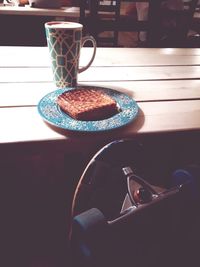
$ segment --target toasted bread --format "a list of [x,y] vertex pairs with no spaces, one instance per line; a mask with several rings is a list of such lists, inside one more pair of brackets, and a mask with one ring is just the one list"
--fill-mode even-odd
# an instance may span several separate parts
[[81,89],[76,89],[65,92],[57,97],[57,102],[61,109],[74,119],[79,120],[87,121],[98,120],[102,120],[110,117],[117,113],[118,109],[116,101],[107,94],[102,91],[93,89],[83,89],[79,88]]

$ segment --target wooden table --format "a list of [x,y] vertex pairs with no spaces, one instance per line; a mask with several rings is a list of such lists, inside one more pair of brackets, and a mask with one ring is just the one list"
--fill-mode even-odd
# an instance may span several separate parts
[[[90,157],[103,145],[114,140],[128,137],[143,141],[153,160],[156,160],[157,174],[160,180],[165,179],[165,174],[181,164],[191,162],[200,157],[200,49],[156,49],[134,48],[98,48],[96,57],[91,67],[79,75],[79,84],[94,85],[112,88],[125,93],[136,100],[140,109],[137,119],[129,125],[121,129],[104,133],[94,134],[83,134],[63,133],[48,126],[38,114],[37,105],[40,99],[46,94],[56,89],[52,80],[52,76],[47,47],[0,47],[0,120],[1,124],[0,137],[0,151],[1,173],[0,186],[3,192],[2,197],[3,208],[1,212],[3,235],[1,239],[3,250],[2,255],[12,254],[12,257],[6,257],[6,263],[11,266],[35,266],[30,263],[44,257],[48,256],[56,262],[55,266],[66,266],[66,233],[68,229],[72,197],[76,184]],[[83,48],[81,56],[81,65],[85,64],[92,48]],[[58,265],[59,261],[63,261],[63,265]]]
[[[83,84],[103,86],[112,88],[126,93],[137,101],[140,108],[138,119],[120,131],[97,135],[101,139],[111,135],[113,140],[116,136],[128,137],[144,133],[153,133],[173,131],[179,131],[200,130],[200,49],[162,49],[128,48],[98,48],[96,57],[92,66],[86,71],[79,75],[79,83]],[[60,134],[47,126],[39,116],[37,110],[37,103],[47,93],[55,90],[55,86],[52,81],[52,75],[47,48],[21,47],[1,47],[0,50],[0,81],[1,85],[0,94],[0,107],[1,129],[0,140],[1,144],[24,142],[62,141],[66,144],[70,144],[77,139],[72,136]],[[83,65],[90,53],[90,48],[82,48],[81,64]],[[77,143],[92,145],[92,140],[85,135],[78,138]]]

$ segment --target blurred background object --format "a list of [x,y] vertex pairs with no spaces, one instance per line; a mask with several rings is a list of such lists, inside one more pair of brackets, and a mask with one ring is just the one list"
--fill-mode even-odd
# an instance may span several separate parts
[[32,7],[45,8],[60,8],[61,6],[61,0],[29,0],[29,2]]

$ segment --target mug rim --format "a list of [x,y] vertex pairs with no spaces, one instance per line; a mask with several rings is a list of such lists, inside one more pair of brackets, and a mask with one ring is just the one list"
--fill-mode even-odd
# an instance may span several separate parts
[[[45,25],[46,28],[50,28],[63,29],[76,29],[83,28],[83,25],[79,23],[75,22],[65,21],[48,21],[50,22],[46,22]],[[60,24],[64,25],[63,24],[69,25],[70,24],[74,25],[74,27],[59,27]]]

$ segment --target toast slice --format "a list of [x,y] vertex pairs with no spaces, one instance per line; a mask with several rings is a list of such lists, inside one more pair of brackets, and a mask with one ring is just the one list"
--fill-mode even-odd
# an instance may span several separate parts
[[63,94],[59,95],[57,99],[57,103],[63,111],[73,118],[77,120],[87,121],[102,120],[110,117],[117,113],[118,113],[118,109],[117,104],[115,100],[105,93],[99,90],[92,89],[83,89],[79,88],[81,89],[76,89],[64,92]]

